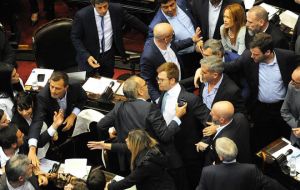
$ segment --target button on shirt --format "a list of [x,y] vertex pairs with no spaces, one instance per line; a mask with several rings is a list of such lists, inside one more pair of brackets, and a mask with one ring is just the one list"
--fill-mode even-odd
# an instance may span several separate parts
[[286,93],[286,89],[283,82],[279,67],[275,53],[274,54],[274,58],[273,62],[268,64],[263,62],[259,63],[259,72],[258,99],[260,102],[267,103],[275,103],[284,99]]
[[[113,33],[111,21],[110,14],[108,10],[107,12],[103,17],[99,15],[99,14],[94,7],[94,12],[96,23],[98,33],[99,41],[99,47],[100,45],[101,47],[101,42],[103,34],[103,32],[101,26],[101,19],[104,18],[104,41],[105,46],[104,50],[105,52],[111,49],[113,40]],[[102,53],[102,48],[100,47],[100,53]]]
[[209,27],[209,38],[213,38],[214,33],[216,28],[217,23],[221,9],[223,1],[221,1],[219,5],[216,6],[216,7],[212,5],[210,1],[209,2],[208,21]]
[[[189,18],[183,10],[177,5],[177,13],[175,16],[171,17],[167,15],[162,11],[162,13],[166,18],[173,28],[175,35],[175,40],[183,40],[189,38],[190,38],[195,34],[195,30],[190,18]],[[179,54],[190,53],[194,52],[194,45],[191,46],[182,50],[178,52]]]
[[[166,50],[163,50],[161,49],[156,45],[163,56],[166,62],[170,62],[175,63],[179,70],[179,80],[181,80],[181,70],[180,65],[178,61],[177,57],[175,53],[171,48],[170,46],[172,45],[169,44]],[[155,44],[155,39],[154,42]]]
[[208,82],[205,82],[204,84],[204,88],[202,94],[203,102],[207,107],[208,108],[211,110],[212,104],[215,97],[218,91],[218,89],[223,79],[223,73],[220,79],[214,87],[209,93],[208,90],[208,86],[209,86]]
[[[176,115],[176,106],[179,94],[181,90],[181,88],[179,84],[177,83],[175,86],[165,93],[169,94],[166,96],[168,97],[164,97],[162,101],[165,102],[164,108],[162,108],[162,110],[163,116],[168,126],[172,120],[173,120]],[[177,121],[176,121],[177,123],[179,122]]]

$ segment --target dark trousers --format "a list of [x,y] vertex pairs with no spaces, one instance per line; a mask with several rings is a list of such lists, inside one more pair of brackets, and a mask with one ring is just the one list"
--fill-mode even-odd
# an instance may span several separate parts
[[114,50],[112,47],[111,49],[101,54],[100,55],[97,60],[97,62],[101,65],[100,68],[95,69],[88,73],[87,72],[88,77],[90,77],[98,74],[98,75],[110,78],[112,78],[114,74],[114,67],[115,63],[114,56]]
[[251,115],[252,119],[253,119],[254,125],[250,132],[251,132],[250,139],[251,139],[252,151],[253,153],[257,152],[278,138],[282,137],[289,138],[290,131],[290,127],[287,126],[286,122],[282,119],[280,111],[283,101],[282,101],[275,103],[264,103],[257,101]]

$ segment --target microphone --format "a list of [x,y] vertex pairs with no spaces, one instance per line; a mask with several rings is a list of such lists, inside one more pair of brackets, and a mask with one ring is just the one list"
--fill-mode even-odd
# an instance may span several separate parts
[[279,164],[280,165],[284,164],[287,160],[287,156],[293,153],[293,150],[292,149],[288,149],[284,154],[280,154],[276,159]]
[[113,97],[114,91],[113,93],[112,87],[113,87],[115,83],[116,82],[112,81],[110,83],[106,88],[104,92],[101,96],[102,101],[109,103],[111,102],[111,100]]
[[114,86],[115,82],[113,81],[111,81],[109,85],[110,89],[111,88]]

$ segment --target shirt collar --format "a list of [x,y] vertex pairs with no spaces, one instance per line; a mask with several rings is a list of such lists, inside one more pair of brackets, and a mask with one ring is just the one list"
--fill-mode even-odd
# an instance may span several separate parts
[[[99,17],[103,17],[96,11],[96,8],[94,8],[94,15]],[[110,15],[109,10],[107,10],[106,14],[103,16],[105,17]]]
[[222,126],[220,126],[215,130],[217,130],[217,134],[221,131],[232,122],[233,119],[231,119],[228,123]]
[[276,64],[277,62],[277,58],[275,53],[273,50],[274,56],[273,61],[270,63],[261,62],[261,64],[268,65],[268,66],[272,66]]
[[227,164],[236,163],[236,159],[235,159],[231,161],[222,161],[222,163]]
[[180,85],[178,84],[180,83],[176,83],[176,85],[172,88],[167,91],[168,95],[173,96],[175,96],[180,93],[181,89]]
[[177,17],[179,12],[179,8],[177,4],[176,5],[176,15],[172,17],[167,15],[161,10],[162,14],[166,17],[167,20],[169,20],[173,19]]
[[209,6],[215,8],[215,9],[220,8],[221,8],[223,1],[224,0],[220,1],[220,2],[217,6],[213,6],[209,0]]
[[170,48],[171,44],[171,43],[168,44],[166,50],[164,50],[160,48],[159,47],[156,42],[155,38],[153,39],[154,41],[154,43],[159,50],[164,56]]
[[66,101],[67,94],[67,90],[63,98],[59,99],[61,98],[56,99],[56,100],[61,102],[62,101]]
[[[216,84],[213,89],[216,90],[218,89],[223,79],[223,74],[222,74],[220,79]],[[205,86],[208,86],[208,82],[205,82]]]

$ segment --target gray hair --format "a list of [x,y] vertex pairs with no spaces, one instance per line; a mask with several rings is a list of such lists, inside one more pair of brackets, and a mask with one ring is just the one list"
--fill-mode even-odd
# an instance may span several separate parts
[[28,169],[28,167],[31,162],[26,155],[18,154],[10,158],[10,160],[6,163],[5,168],[6,175],[9,182],[18,182],[20,176],[25,176]]
[[213,39],[209,39],[204,43],[203,48],[206,49],[210,48],[212,51],[212,55],[218,55],[220,52],[223,56],[224,54],[224,48],[220,40]]
[[228,161],[226,162],[233,161],[235,159],[238,153],[238,149],[236,145],[233,140],[230,139],[226,137],[221,137],[216,140],[215,148],[217,153],[219,157],[222,157],[223,161]]
[[255,15],[257,19],[261,19],[267,22],[268,22],[268,14],[269,14],[266,10],[266,9],[261,6],[255,6],[251,8],[251,10],[250,8],[248,12],[252,12],[256,14]]
[[138,89],[139,85],[137,79],[140,77],[136,76],[131,76],[131,77],[127,79],[124,83],[123,90],[123,92],[126,98],[131,99],[136,99],[138,95]]
[[206,57],[205,57],[202,59],[200,61],[201,66],[205,65],[207,66],[209,71],[214,72],[221,74],[224,70],[224,66],[223,63],[222,58],[219,57],[215,55],[210,56]]

